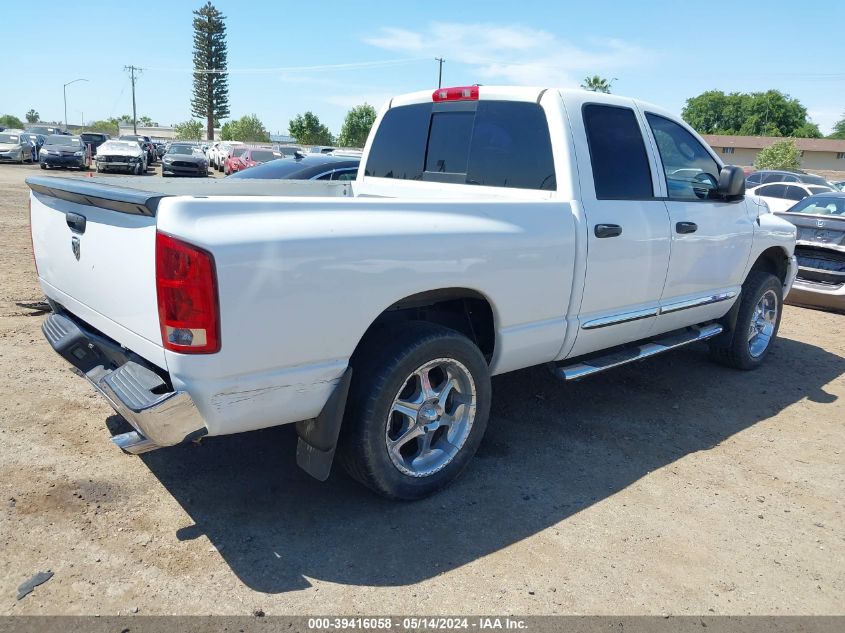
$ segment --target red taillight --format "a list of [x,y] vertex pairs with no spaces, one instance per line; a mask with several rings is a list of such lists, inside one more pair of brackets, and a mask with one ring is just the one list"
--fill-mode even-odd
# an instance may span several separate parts
[[432,96],[434,102],[455,101],[478,100],[479,96],[479,91],[478,86],[468,86],[466,87],[461,87],[441,88],[434,91]]
[[161,335],[164,348],[172,351],[186,353],[214,353],[220,350],[219,309],[215,266],[212,255],[206,251],[158,231],[156,235],[156,284]]

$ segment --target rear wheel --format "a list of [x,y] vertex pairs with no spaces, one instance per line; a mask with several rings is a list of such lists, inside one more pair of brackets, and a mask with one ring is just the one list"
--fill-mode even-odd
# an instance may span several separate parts
[[759,368],[769,351],[778,331],[783,309],[782,285],[779,279],[772,274],[760,271],[752,271],[743,285],[734,333],[730,345],[725,347],[710,346],[711,356],[720,363],[740,369],[748,370]]
[[442,326],[421,322],[408,322],[397,328],[382,332],[353,358],[352,384],[340,441],[340,459],[350,475],[382,496],[399,499],[417,499],[430,495],[448,484],[460,474],[476,451],[485,431],[489,414],[491,386],[488,365],[477,346],[460,333]]

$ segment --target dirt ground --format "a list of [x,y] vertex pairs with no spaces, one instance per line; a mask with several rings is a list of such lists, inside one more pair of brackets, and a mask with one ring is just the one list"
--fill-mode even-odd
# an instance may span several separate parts
[[[842,614],[845,610],[845,457],[845,317],[787,306],[779,339],[763,369],[747,374],[709,363],[704,348],[687,349],[574,384],[559,385],[543,367],[496,377],[491,425],[476,460],[457,483],[436,497],[417,503],[391,503],[375,497],[337,469],[325,484],[312,480],[294,465],[295,435],[290,427],[219,438],[130,458],[108,442],[126,424],[52,350],[39,332],[43,316],[19,305],[41,300],[31,256],[25,176],[44,173],[32,166],[0,166],[0,614],[249,614],[259,609],[268,614]],[[15,600],[18,585],[37,572],[48,570],[56,575],[21,601]]]

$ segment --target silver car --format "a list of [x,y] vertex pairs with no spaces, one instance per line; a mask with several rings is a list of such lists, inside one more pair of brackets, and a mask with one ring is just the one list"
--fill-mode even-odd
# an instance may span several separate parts
[[0,133],[0,161],[7,161],[21,163],[35,161],[34,147],[32,143],[27,139],[21,136],[24,132],[15,130],[6,130]]

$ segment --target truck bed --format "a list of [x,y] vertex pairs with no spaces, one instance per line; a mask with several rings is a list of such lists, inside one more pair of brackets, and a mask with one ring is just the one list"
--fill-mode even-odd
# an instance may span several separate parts
[[32,176],[25,180],[33,191],[72,202],[141,215],[155,216],[158,203],[162,198],[176,196],[205,197],[228,196],[340,197],[351,197],[353,193],[350,182],[242,179],[166,179],[147,176],[101,177],[66,177]]

